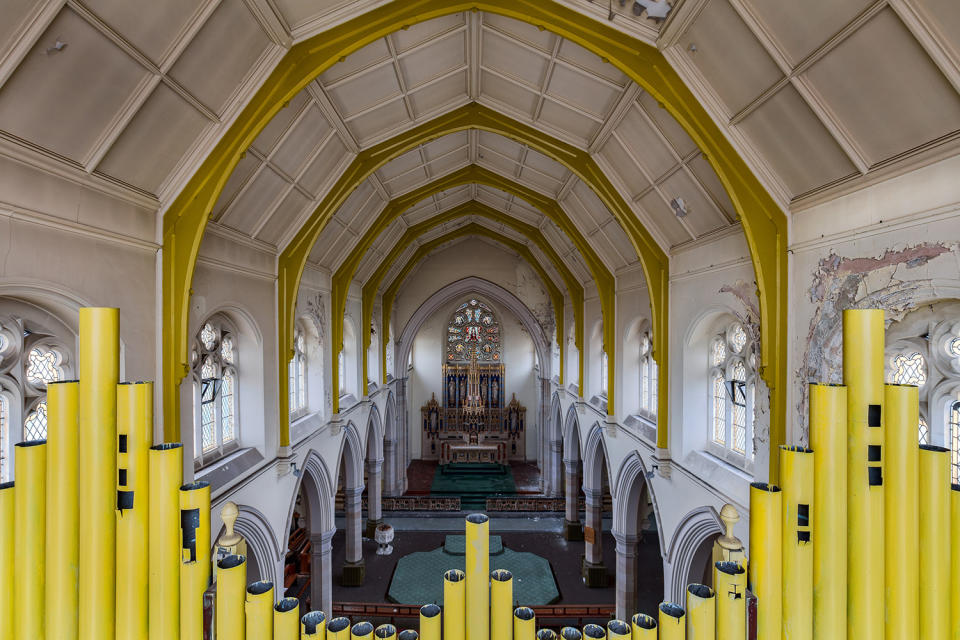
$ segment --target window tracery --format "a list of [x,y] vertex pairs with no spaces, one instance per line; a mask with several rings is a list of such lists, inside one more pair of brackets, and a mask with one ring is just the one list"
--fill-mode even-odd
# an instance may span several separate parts
[[237,363],[238,357],[235,332],[230,324],[223,317],[215,316],[203,324],[197,334],[192,354],[194,390],[194,421],[195,459],[202,464],[236,448],[238,435],[236,407],[237,403]]
[[754,411],[756,392],[755,381],[757,361],[753,341],[741,323],[733,322],[727,326],[710,341],[708,355],[709,431],[708,445],[716,452],[725,456],[730,451],[736,460],[750,461],[753,456],[753,435]]
[[458,307],[450,317],[445,335],[446,347],[446,362],[469,361],[471,352],[476,349],[478,362],[500,362],[502,357],[501,338],[501,327],[495,313],[490,307],[476,299],[471,299]]
[[298,328],[295,333],[294,342],[294,355],[289,364],[289,410],[292,415],[298,415],[306,409],[306,368],[307,364],[305,336],[303,330]]
[[640,404],[641,412],[651,417],[656,417],[658,408],[658,375],[657,364],[653,357],[652,350],[652,342],[648,333],[644,333],[641,337],[640,342]]

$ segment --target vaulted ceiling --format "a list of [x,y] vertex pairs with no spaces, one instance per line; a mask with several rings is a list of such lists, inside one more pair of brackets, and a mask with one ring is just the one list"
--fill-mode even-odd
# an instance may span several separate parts
[[[211,214],[211,230],[245,238],[269,251],[282,251],[358,151],[470,102],[477,102],[591,153],[659,244],[668,250],[737,226],[737,214],[709,163],[683,129],[652,97],[609,64],[570,41],[515,20],[481,12],[465,12],[427,21],[390,34],[350,55],[309,84],[260,134],[235,170]],[[956,152],[960,125],[960,10],[954,0],[677,0],[663,21],[634,11],[634,2],[563,0],[590,19],[603,20],[659,46],[777,201],[797,216],[809,204]],[[134,4],[121,0],[9,0],[0,27],[0,152],[154,206],[161,214],[291,44],[382,4],[384,0],[171,0]],[[325,228],[309,260],[332,273],[390,200],[471,164],[556,200],[612,272],[636,264],[637,258],[623,230],[590,188],[561,165],[525,145],[488,131],[468,130],[433,140],[383,166],[357,189]],[[356,278],[363,283],[407,227],[469,201],[478,201],[540,228],[579,280],[590,279],[582,256],[554,223],[513,195],[483,184],[467,184],[434,194],[409,209],[379,235],[359,267]],[[679,198],[686,215],[675,213]]]

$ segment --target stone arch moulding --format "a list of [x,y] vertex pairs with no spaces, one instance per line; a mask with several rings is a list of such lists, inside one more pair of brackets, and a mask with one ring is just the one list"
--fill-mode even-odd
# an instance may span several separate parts
[[631,514],[628,510],[632,507],[636,507],[639,495],[634,496],[629,494],[634,482],[638,478],[642,480],[641,488],[645,484],[651,497],[657,528],[661,557],[666,557],[666,542],[663,535],[662,519],[660,513],[659,504],[653,484],[647,477],[648,473],[647,467],[638,451],[633,451],[624,461],[617,472],[616,495],[620,497],[615,503],[613,530],[624,534],[636,534],[636,509]]
[[331,480],[331,476],[321,456],[315,449],[311,449],[307,454],[303,464],[303,470],[294,490],[288,511],[285,531],[289,531],[296,503],[296,499],[302,488],[306,491],[308,503],[311,533],[321,533],[332,530],[335,526],[334,499],[336,488]]
[[[278,543],[268,520],[259,510],[247,505],[238,505],[239,512],[235,525],[235,531],[245,539],[249,552],[256,560],[262,574],[261,579],[271,581],[275,584],[283,584],[283,571],[284,555]],[[221,530],[214,540],[218,539],[226,529],[221,525]]]
[[[606,470],[608,486],[614,500],[618,499],[617,488],[610,470],[610,459],[608,454],[605,440],[603,436],[603,429],[598,422],[594,422],[591,426],[584,445],[583,464],[583,484],[585,489],[590,489],[598,492],[602,490],[602,475]],[[597,468],[601,454],[603,461],[603,467]]]
[[[340,448],[337,458],[336,472],[334,476],[334,483],[338,477],[341,461],[345,466],[345,482],[347,487],[354,488],[362,488],[364,479],[364,463],[365,451],[363,447],[363,440],[359,434],[356,425],[351,421],[343,427],[343,437],[340,444]],[[336,493],[335,485],[332,492]]]
[[[209,213],[242,155],[275,114],[308,83],[343,57],[406,25],[466,10],[482,10],[514,18],[553,32],[576,43],[617,67],[657,99],[689,134],[716,171],[741,218],[759,286],[763,334],[762,353],[766,381],[771,390],[774,421],[771,449],[783,442],[786,406],[787,297],[787,218],[657,48],[549,0],[478,0],[452,3],[441,0],[396,0],[296,45],[287,53],[166,212],[162,253],[163,291],[163,361],[164,421],[167,439],[179,440],[179,380],[187,374],[189,293],[198,251]],[[668,311],[654,291],[665,297],[668,278],[664,264],[654,274],[645,264],[654,309],[656,358],[666,379],[667,365],[665,357]],[[605,200],[623,200],[590,159],[590,166],[578,166],[578,172]],[[285,363],[292,345],[292,309],[280,308],[280,362]],[[295,298],[302,269],[280,266],[281,296]],[[635,218],[627,221],[633,242],[638,243],[644,231]],[[666,394],[660,394],[658,414],[666,416]],[[280,416],[287,410],[283,390],[279,394]],[[666,423],[658,436],[660,446],[666,448]],[[771,456],[771,479],[776,480],[777,457]],[[564,150],[540,144],[549,155],[556,155]],[[288,436],[281,437],[280,446],[288,446]]]
[[534,315],[522,301],[509,291],[490,281],[475,276],[471,276],[446,285],[424,301],[409,320],[401,333],[397,355],[394,359],[395,378],[406,377],[406,364],[413,342],[424,322],[446,304],[464,295],[475,294],[486,297],[504,307],[515,315],[532,338],[539,357],[542,362],[548,362],[549,346],[542,328]]
[[579,417],[576,408],[576,404],[572,403],[568,408],[564,422],[563,435],[563,444],[564,450],[568,454],[573,453],[577,456],[575,458],[565,457],[566,460],[574,460],[579,461],[583,458],[583,454],[581,450],[581,444],[582,440],[579,429]]
[[[364,434],[366,442],[364,459],[383,460],[384,425],[379,410],[376,405],[372,403],[368,414],[366,434]],[[372,432],[372,442],[370,436]]]
[[668,552],[664,555],[665,563],[669,563],[669,569],[664,571],[664,587],[667,600],[673,602],[682,602],[693,565],[701,545],[715,535],[723,535],[724,529],[719,514],[712,506],[703,506],[691,511],[684,516],[677,527],[671,540]]

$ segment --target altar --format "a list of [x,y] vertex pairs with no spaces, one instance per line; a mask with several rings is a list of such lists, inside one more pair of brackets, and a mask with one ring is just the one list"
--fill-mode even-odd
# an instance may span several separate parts
[[446,449],[441,456],[441,464],[462,463],[487,463],[506,464],[506,457],[503,445],[445,444]]

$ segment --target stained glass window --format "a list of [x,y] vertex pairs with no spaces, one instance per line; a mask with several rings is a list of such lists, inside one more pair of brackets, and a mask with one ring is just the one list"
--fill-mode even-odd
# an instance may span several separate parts
[[960,357],[960,336],[951,340],[949,344],[949,353],[956,357]]
[[217,334],[213,327],[209,322],[202,327],[200,334],[200,340],[206,350],[210,351],[216,346]]
[[648,333],[641,336],[640,343],[640,406],[641,410],[651,416],[657,416],[657,365],[652,354],[652,343]]
[[746,332],[742,326],[738,324],[735,324],[732,329],[730,339],[730,344],[735,352],[740,353],[746,344],[747,340]]
[[224,446],[237,442],[236,406],[237,400],[237,349],[235,337],[225,320],[215,317],[203,325],[197,335],[193,350],[196,355],[192,357],[195,383],[194,403],[195,411],[195,437],[197,456],[202,462],[207,458],[213,458],[225,452]]
[[450,318],[446,333],[446,361],[469,361],[472,353],[476,351],[477,361],[500,361],[502,356],[501,347],[501,327],[494,312],[485,304],[474,298],[460,305]]
[[38,403],[34,410],[29,414],[24,422],[24,439],[25,441],[46,439],[47,433],[47,406],[45,401]]
[[923,416],[919,416],[918,433],[918,440],[920,444],[930,444],[930,433],[928,424],[926,420]]
[[31,383],[38,386],[44,386],[49,383],[61,380],[63,376],[62,370],[59,366],[62,358],[61,354],[55,350],[47,347],[35,347],[28,353],[26,374],[27,380]]
[[726,349],[724,341],[722,339],[718,339],[713,342],[711,361],[713,366],[722,366],[726,359]]
[[726,395],[724,385],[724,380],[721,375],[715,374],[712,378],[711,385],[712,395],[713,441],[721,445],[725,444],[726,436],[726,421],[725,408],[726,404],[725,399]]
[[294,355],[289,364],[289,375],[290,413],[294,414],[306,408],[306,345],[303,330],[297,330],[294,342]]
[[[756,387],[754,382],[757,360],[750,336],[741,322],[731,322],[710,341],[708,361],[709,399],[711,414],[709,418],[709,435],[708,446],[713,446],[713,452],[733,462],[751,458],[753,454],[752,442],[756,400]],[[737,454],[733,459],[727,454]]]
[[732,404],[733,408],[733,441],[732,446],[733,450],[739,453],[745,453],[746,447],[746,412],[747,408],[745,388],[746,380],[746,369],[743,362],[739,360],[734,363],[731,388],[733,392]]
[[900,353],[893,358],[892,365],[892,382],[896,384],[901,384],[923,386],[927,379],[925,359],[919,351]]

